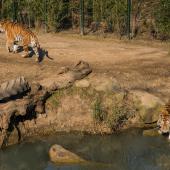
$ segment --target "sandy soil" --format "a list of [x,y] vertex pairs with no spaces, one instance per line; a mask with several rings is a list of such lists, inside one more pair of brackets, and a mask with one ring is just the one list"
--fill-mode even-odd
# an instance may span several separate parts
[[8,54],[5,48],[5,35],[0,33],[0,83],[1,83],[7,80],[15,78],[20,75],[25,76],[28,80],[35,81],[41,80],[51,76],[61,67],[66,66],[71,66],[79,60],[84,60],[88,62],[92,66],[93,70],[91,77],[98,74],[116,78],[122,87],[128,89],[136,89],[145,90],[155,94],[160,97],[169,98],[170,94],[170,56],[168,56],[168,50],[160,44],[156,44],[152,42],[136,43],[138,42],[128,42],[110,39],[97,38],[89,37],[82,38],[78,36],[74,35],[56,34],[42,34],[38,36],[41,45],[44,49],[48,50],[49,56],[53,58],[53,60],[49,60],[46,56],[40,64],[35,62],[35,57],[29,58],[22,58],[20,54]]

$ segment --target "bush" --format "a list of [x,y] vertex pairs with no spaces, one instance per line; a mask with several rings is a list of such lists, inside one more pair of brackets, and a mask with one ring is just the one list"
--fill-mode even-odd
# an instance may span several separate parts
[[93,108],[93,117],[95,121],[101,122],[105,120],[107,115],[107,113],[105,109],[102,105],[101,99],[98,97],[97,98],[95,101],[92,110]]
[[155,13],[156,25],[158,29],[158,33],[161,38],[162,36],[162,39],[166,39],[170,37],[170,0],[160,0],[159,6],[158,7],[156,11],[155,9]]
[[136,112],[136,108],[133,102],[132,102],[127,98],[122,99],[124,100],[118,100],[113,103],[112,110],[110,114],[108,116],[106,122],[109,128],[110,128],[114,131],[120,129],[120,127],[122,127],[126,122],[129,118],[134,116]]

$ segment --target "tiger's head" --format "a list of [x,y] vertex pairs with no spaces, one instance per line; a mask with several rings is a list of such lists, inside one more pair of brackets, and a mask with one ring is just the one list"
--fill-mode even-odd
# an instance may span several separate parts
[[0,22],[0,33],[4,33],[5,32],[7,27],[9,24],[10,23],[12,22],[8,20],[3,20],[1,21]]
[[4,23],[0,22],[0,33],[5,32],[4,27],[3,29],[3,24]]
[[162,134],[166,134],[170,132],[170,116],[169,112],[165,107],[161,112],[159,116],[159,118],[157,122],[157,124],[159,127],[159,133]]

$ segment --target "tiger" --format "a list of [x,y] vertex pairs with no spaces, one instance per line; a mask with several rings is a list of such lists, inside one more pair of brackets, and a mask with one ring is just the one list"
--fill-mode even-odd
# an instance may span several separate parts
[[[18,47],[18,43],[21,43],[22,47],[23,45],[23,49],[24,53],[22,55],[22,57],[29,57],[29,47],[31,47],[36,55],[36,61],[38,62],[40,59],[39,52],[40,54],[40,45],[37,36],[28,28],[19,23],[10,21],[8,20],[3,20],[5,21],[0,21],[0,30],[1,32],[5,32],[6,36],[6,48],[8,52],[12,52],[13,50],[13,53],[17,53]],[[13,47],[11,51],[11,46]]]
[[170,138],[170,102],[164,106],[159,115],[159,120],[158,118],[157,124],[159,127],[158,133],[159,132],[161,134],[169,134],[169,140]]

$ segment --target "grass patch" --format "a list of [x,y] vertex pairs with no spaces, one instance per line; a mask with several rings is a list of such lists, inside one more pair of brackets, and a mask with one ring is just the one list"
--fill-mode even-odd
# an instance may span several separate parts
[[79,95],[82,100],[89,100],[91,103],[95,98],[95,97],[97,94],[97,92],[91,88],[80,88],[73,86],[74,87],[69,87],[71,88],[57,90],[47,101],[52,107],[58,107],[62,98],[66,96],[70,96]]
[[[108,94],[103,92],[98,92],[92,88],[91,87],[87,88],[80,88],[73,86],[73,87],[56,91],[48,100],[49,103],[52,108],[56,108],[60,106],[60,103],[64,97],[69,96],[73,97],[73,101],[78,95],[84,104],[85,103],[88,106],[91,111],[91,113],[92,117],[95,122],[99,123],[103,122],[104,123],[111,129],[114,131],[120,129],[126,122],[130,117],[134,116],[137,110],[137,106],[131,98],[127,94],[123,92],[119,94],[116,94],[112,93]],[[87,107],[87,112],[89,111]]]
[[99,122],[101,122],[105,120],[107,116],[107,112],[102,104],[101,98],[97,97],[93,105],[93,109],[92,107],[93,113],[93,119]]
[[121,99],[116,99],[115,97],[115,99],[112,106],[111,111],[107,118],[106,122],[108,127],[112,129],[114,131],[120,129],[126,122],[129,118],[134,116],[137,110],[137,108],[134,102],[126,96],[126,93],[125,96]]
[[56,108],[59,107],[60,103],[60,98],[64,95],[64,91],[62,90],[58,90],[47,100],[47,104],[51,106],[52,108]]

